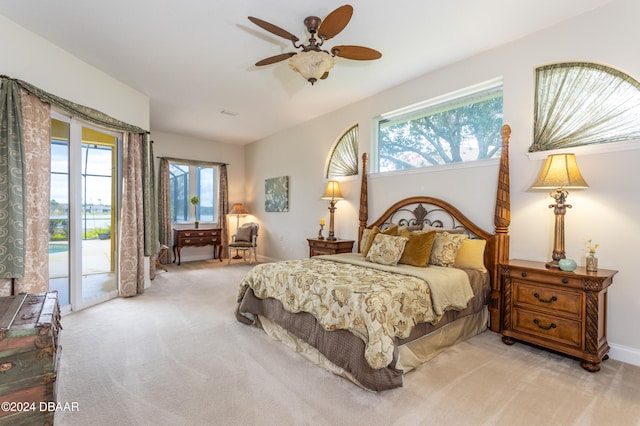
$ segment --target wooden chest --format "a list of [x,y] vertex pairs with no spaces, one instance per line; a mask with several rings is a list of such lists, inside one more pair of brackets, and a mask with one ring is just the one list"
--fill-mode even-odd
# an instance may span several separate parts
[[61,327],[57,291],[37,294],[21,294],[14,296],[0,298],[0,403],[0,425],[53,425],[56,397],[56,380],[61,349],[59,341]]

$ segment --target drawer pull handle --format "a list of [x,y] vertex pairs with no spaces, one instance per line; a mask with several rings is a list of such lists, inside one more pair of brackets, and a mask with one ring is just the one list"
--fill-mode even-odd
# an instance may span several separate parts
[[555,323],[551,323],[549,326],[545,326],[541,325],[540,324],[538,319],[534,319],[533,322],[540,328],[544,330],[549,330],[557,327]]
[[562,281],[563,284],[566,284],[570,281],[566,278],[563,278]]
[[534,293],[534,297],[543,303],[550,303],[554,302],[558,300],[556,296],[552,296],[550,299],[541,299],[539,294],[538,293]]
[[521,275],[523,277],[527,277],[527,273],[526,272],[522,272]]

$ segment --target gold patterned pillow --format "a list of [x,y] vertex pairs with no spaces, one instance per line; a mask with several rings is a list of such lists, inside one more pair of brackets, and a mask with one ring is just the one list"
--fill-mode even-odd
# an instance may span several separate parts
[[452,267],[455,262],[457,254],[464,240],[469,237],[465,234],[452,234],[446,231],[441,233],[437,233],[432,249],[429,261],[429,264],[447,267]]
[[380,233],[387,235],[391,235],[396,236],[398,231],[397,230],[397,225],[392,225],[391,227],[384,230],[380,230],[379,226],[374,226],[370,229],[363,230],[363,233],[360,247],[362,255],[366,257],[370,248],[373,243],[375,236]]
[[386,265],[396,265],[400,259],[404,250],[406,244],[409,239],[406,237],[388,235],[379,233],[375,237],[366,257],[366,260],[376,263]]

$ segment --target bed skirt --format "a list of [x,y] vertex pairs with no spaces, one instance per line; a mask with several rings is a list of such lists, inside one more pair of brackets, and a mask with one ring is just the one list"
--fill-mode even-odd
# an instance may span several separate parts
[[[487,306],[482,307],[479,311],[462,317],[410,342],[398,345],[395,350],[392,363],[385,368],[372,369],[363,357],[365,343],[346,330],[325,331],[310,313],[292,313],[285,312],[278,300],[272,299],[257,300],[249,289],[250,296],[245,298],[236,311],[238,321],[262,327],[269,336],[282,342],[314,363],[337,375],[345,378],[365,389],[375,391],[385,390],[403,386],[403,375],[435,356],[450,346],[486,330],[489,316]],[[303,330],[296,335],[289,330]],[[322,352],[315,347],[323,348]],[[247,315],[248,311],[254,314]]]

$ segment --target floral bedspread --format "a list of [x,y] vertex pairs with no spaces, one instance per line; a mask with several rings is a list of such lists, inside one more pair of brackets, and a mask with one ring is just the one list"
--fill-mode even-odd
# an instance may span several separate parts
[[[415,324],[423,322],[435,322],[441,316],[434,312],[429,285],[423,278],[352,264],[317,258],[294,260],[258,265],[247,274],[240,285],[237,298],[239,303],[249,286],[258,298],[270,297],[279,300],[287,311],[311,313],[326,330],[346,329],[361,337],[365,343],[365,358],[372,368],[383,368],[390,364],[393,358],[395,337],[407,338]],[[469,299],[459,302],[459,306],[465,306]],[[466,285],[470,287],[467,278]]]

